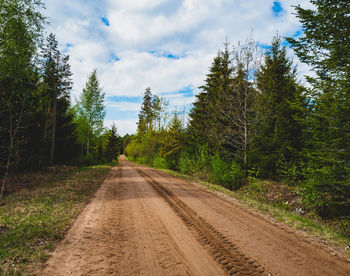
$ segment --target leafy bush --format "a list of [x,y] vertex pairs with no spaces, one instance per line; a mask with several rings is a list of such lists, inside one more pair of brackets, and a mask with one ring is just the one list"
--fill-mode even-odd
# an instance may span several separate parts
[[166,159],[158,155],[156,155],[153,159],[152,165],[157,168],[167,169],[168,167],[168,163],[167,165]]
[[193,170],[196,176],[200,178],[205,179],[207,178],[209,173],[211,170],[211,157],[208,152],[208,146],[206,145],[202,145],[197,148],[195,156],[193,160],[194,160],[193,165]]
[[229,186],[228,183],[230,180],[230,165],[228,164],[223,160],[221,158],[218,152],[212,157],[211,163],[211,167],[213,175],[214,181],[219,184],[224,186],[227,187]]
[[234,161],[231,164],[230,169],[230,173],[232,184],[232,189],[237,189],[241,187],[244,183],[244,173],[240,165]]
[[148,162],[147,158],[145,157],[137,157],[136,160],[137,163],[142,164],[147,164]]
[[211,166],[214,179],[214,181],[221,185],[230,189],[237,189],[242,184],[243,176],[244,176],[243,172],[241,168],[237,163],[233,161],[231,164],[224,161],[220,156],[218,152],[212,157],[211,164]]
[[181,173],[188,174],[193,174],[193,171],[194,161],[187,152],[182,152],[182,153],[179,159],[178,165],[178,169],[179,169]]
[[307,174],[305,169],[307,164],[306,165],[303,161],[289,160],[289,161],[282,155],[280,159],[278,160],[277,165],[277,173],[290,184],[299,184],[304,180],[305,180]]

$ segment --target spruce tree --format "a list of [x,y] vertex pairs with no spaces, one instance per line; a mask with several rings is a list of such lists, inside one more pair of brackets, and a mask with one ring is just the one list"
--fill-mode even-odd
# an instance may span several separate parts
[[265,60],[257,72],[257,87],[259,91],[256,104],[256,110],[259,120],[256,126],[256,135],[251,150],[251,154],[255,157],[254,166],[258,167],[263,175],[272,177],[276,176],[277,170],[277,164],[279,160],[287,162],[297,161],[300,152],[304,145],[303,129],[304,127],[303,123],[305,119],[305,106],[302,94],[303,90],[297,81],[296,70],[292,62],[287,56],[286,47],[281,46],[281,38],[277,36],[272,39],[272,45],[265,55]]
[[109,132],[107,143],[105,151],[106,158],[108,162],[110,162],[117,159],[120,153],[121,149],[121,139],[117,132],[117,129],[114,123],[113,123]]
[[208,144],[212,152],[214,152],[221,148],[224,139],[222,130],[219,125],[219,121],[223,124],[227,124],[227,119],[220,116],[218,116],[217,110],[218,108],[222,109],[222,105],[225,101],[225,96],[231,88],[232,84],[232,74],[233,70],[230,55],[227,42],[223,51],[219,51],[210,68],[204,85],[200,87],[202,90],[196,97],[196,102],[194,103],[189,115],[190,119],[188,128],[191,139],[194,146],[199,145]]
[[[46,114],[46,119],[44,133],[44,141],[49,139],[49,131],[51,132],[50,139],[50,164],[53,165],[55,158],[55,147],[57,143],[56,140],[57,119],[59,116],[62,120],[66,115],[67,110],[69,106],[70,96],[70,92],[72,88],[72,80],[71,78],[72,74],[70,70],[69,57],[62,55],[58,49],[58,43],[54,34],[51,33],[47,39],[47,43],[43,48],[42,53],[43,57],[44,81],[44,85],[42,101],[45,105],[44,107]],[[60,126],[61,129],[64,126]]]
[[302,24],[303,32],[301,36],[288,39],[300,60],[311,66],[316,76],[306,78],[311,85],[309,92],[310,110],[308,130],[309,134],[308,145],[309,162],[314,171],[316,189],[327,198],[334,198],[331,205],[329,201],[323,205],[333,206],[333,210],[341,208],[349,208],[350,188],[350,81],[350,2],[346,0],[310,0],[314,7],[313,9],[305,9],[300,6],[296,6],[297,16]]
[[333,0],[324,1],[318,0],[311,0],[316,9],[305,9],[300,6],[295,7],[299,19],[303,28],[303,35],[297,38],[288,38],[288,39],[300,60],[310,65],[316,74],[315,77],[306,77],[312,86],[312,88],[309,92],[313,110],[311,119],[314,126],[313,131],[313,139],[315,139],[315,150],[323,148],[322,152],[317,153],[324,159],[332,159],[341,166],[350,170],[350,49],[350,20],[349,16],[350,10],[350,1],[342,0],[337,1]]
[[9,0],[5,1],[0,1],[0,170],[2,181],[0,195],[0,199],[4,193],[6,179],[11,170],[19,170],[30,167],[35,163],[30,155],[32,145],[38,143],[37,139],[32,139],[38,131],[38,123],[36,119],[38,115],[38,99],[36,93],[38,78],[34,61],[42,35],[43,26],[45,19],[40,12],[42,8],[42,3],[38,0]]

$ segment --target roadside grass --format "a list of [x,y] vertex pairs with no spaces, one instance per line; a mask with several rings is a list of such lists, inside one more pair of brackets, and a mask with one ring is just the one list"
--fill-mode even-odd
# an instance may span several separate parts
[[108,163],[108,164],[85,167],[67,172],[59,172],[49,173],[44,176],[38,176],[39,181],[26,186],[4,197],[0,202],[0,275],[13,275],[30,274],[30,271],[37,265],[47,259],[49,252],[53,249],[56,242],[63,238],[65,233],[86,204],[91,196],[97,189],[103,181],[111,166],[117,163]]
[[[263,181],[257,180],[236,191],[232,191],[219,185],[201,180],[193,176],[183,174],[179,172],[167,169],[156,169],[184,179],[195,182],[199,184],[206,189],[213,192],[223,194],[227,196],[236,198],[245,206],[252,209],[252,210],[259,211],[270,216],[274,222],[287,225],[302,232],[308,236],[317,239],[325,244],[334,246],[339,248],[350,256],[350,237],[344,235],[339,227],[331,225],[315,215],[309,214],[301,214],[288,209],[286,205],[282,202],[278,204],[267,202],[257,195],[256,186],[263,186]],[[346,228],[350,225],[350,221],[346,221]],[[149,164],[141,164],[143,165],[150,166]]]

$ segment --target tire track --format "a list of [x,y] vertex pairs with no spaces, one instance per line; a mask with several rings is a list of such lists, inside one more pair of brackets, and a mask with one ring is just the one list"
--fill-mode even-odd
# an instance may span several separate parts
[[226,237],[201,217],[193,210],[182,201],[176,197],[173,193],[154,180],[148,175],[137,167],[133,166],[171,207],[184,222],[189,229],[193,232],[199,241],[211,254],[219,265],[230,275],[267,275],[265,267],[257,262],[257,261],[247,256],[239,250],[239,248],[235,245]]

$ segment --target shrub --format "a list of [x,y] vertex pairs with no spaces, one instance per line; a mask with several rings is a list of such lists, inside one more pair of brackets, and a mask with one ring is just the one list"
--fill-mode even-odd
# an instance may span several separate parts
[[168,167],[168,165],[165,159],[165,158],[162,157],[158,155],[156,155],[153,159],[152,165],[157,168],[167,169]]
[[277,165],[277,173],[290,184],[300,184],[306,177],[306,164],[302,161],[291,160],[287,161],[285,157],[282,155],[280,159],[278,160]]
[[218,152],[212,157],[211,163],[211,167],[213,176],[215,182],[226,187],[230,185],[227,185],[230,179],[230,165],[226,163],[226,162],[222,160]]
[[142,164],[147,164],[148,162],[147,158],[145,157],[137,157],[136,160],[137,163]]
[[231,183],[232,189],[236,189],[235,190],[241,187],[244,183],[244,173],[240,165],[234,161],[231,163],[230,172],[230,173],[232,184]]
[[229,163],[225,161],[220,157],[219,153],[217,153],[212,157],[211,164],[212,171],[213,177],[215,182],[227,188],[232,189],[237,189],[242,185],[244,176],[243,172],[239,164],[235,162]]
[[181,173],[188,174],[193,174],[193,171],[194,161],[187,152],[182,152],[181,156],[180,156],[178,164],[178,168]]
[[212,169],[211,168],[211,157],[208,152],[208,146],[206,145],[202,145],[197,148],[197,150],[195,156],[193,160],[193,172],[195,172],[196,176],[203,179],[207,179],[209,173]]

